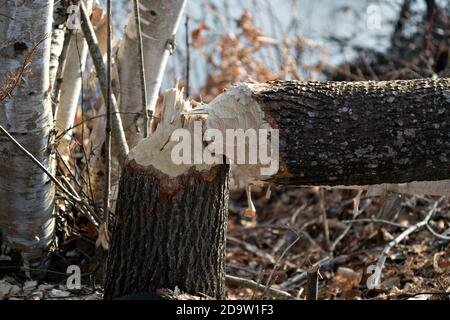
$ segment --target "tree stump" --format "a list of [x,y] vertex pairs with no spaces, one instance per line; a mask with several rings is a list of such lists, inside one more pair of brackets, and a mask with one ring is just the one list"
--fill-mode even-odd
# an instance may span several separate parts
[[228,190],[229,166],[225,164],[210,166],[182,165],[177,167],[171,163],[170,153],[173,143],[167,141],[174,129],[189,125],[180,115],[186,105],[182,100],[182,93],[174,89],[166,94],[164,111],[161,122],[153,135],[140,143],[132,150],[124,167],[120,181],[116,210],[116,218],[107,265],[107,272],[104,298],[109,299],[138,292],[155,292],[159,289],[169,289],[174,290],[176,286],[183,292],[195,295],[202,294],[218,299],[224,297],[225,283],[224,263],[225,253],[225,241],[228,211]]

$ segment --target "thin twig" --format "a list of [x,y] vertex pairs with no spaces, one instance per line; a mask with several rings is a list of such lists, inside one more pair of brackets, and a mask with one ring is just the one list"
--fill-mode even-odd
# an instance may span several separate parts
[[141,96],[142,108],[144,123],[144,138],[148,137],[149,129],[149,115],[147,109],[147,93],[145,73],[145,69],[143,49],[142,33],[141,29],[140,16],[139,0],[134,0],[134,7],[135,21],[137,33],[138,40],[139,46],[138,44],[139,57],[138,61],[140,74]]
[[56,155],[59,160],[67,171],[72,179],[76,184],[80,190],[83,195],[91,201],[91,203],[94,203],[94,199],[89,199],[89,197],[84,191],[81,185],[72,172],[68,165],[62,157],[60,153],[56,147],[55,149]]
[[322,219],[324,234],[325,241],[326,251],[330,251],[331,247],[329,229],[327,215],[325,205],[325,199],[324,190],[323,188],[319,188],[318,193],[319,191],[319,202],[320,208],[322,215]]
[[[87,122],[103,117],[106,117],[106,113],[102,114],[99,114],[86,119],[84,119],[65,130],[59,133],[56,137],[56,141],[57,141],[70,131],[80,126],[81,126]],[[117,114],[115,113],[122,114],[141,115],[141,112],[111,112],[112,115]]]
[[[99,219],[95,212],[88,210],[85,213],[86,206],[84,203],[83,206],[81,209],[82,212],[92,221],[95,226],[98,226],[98,223]],[[62,176],[61,179],[75,196],[81,198],[65,176]]]
[[[270,284],[277,267],[281,261],[291,248],[300,240],[301,236],[297,233],[297,237],[283,252],[277,260],[266,282],[266,288],[270,288]],[[264,290],[263,295],[264,297],[265,292]],[[291,231],[295,232],[295,230],[293,230]]]
[[[346,263],[350,258],[350,255],[343,255],[341,256],[335,258],[327,257],[326,257],[317,262],[317,264],[320,264],[323,271],[324,270],[333,268],[337,265]],[[299,274],[298,274],[282,283],[281,286],[282,288],[286,288],[299,284],[307,279],[307,273],[306,271]]]
[[[92,187],[90,170],[89,163],[90,163],[84,144],[84,135],[85,131],[84,130],[85,126],[83,125],[81,128],[81,142],[79,145],[86,163],[87,186],[91,195],[92,203],[95,209],[97,208],[95,202],[95,200]],[[81,83],[81,116],[83,121],[85,118],[85,96],[84,91],[85,93],[83,78],[84,69],[83,67],[84,63],[82,62],[80,50],[78,42],[75,37],[75,45],[77,52],[79,67]],[[84,178],[82,179],[86,182]]]
[[44,172],[60,189],[72,199],[77,202],[81,202],[83,200],[74,195],[64,187],[56,177],[54,177],[52,173],[50,173],[44,165],[43,166],[39,160],[38,160],[27,150],[1,125],[0,126],[0,131],[16,146]]
[[41,164],[39,160],[38,160],[27,150],[2,126],[0,124],[0,131],[16,146],[34,163],[59,187],[64,194],[66,194],[71,201],[78,204],[86,210],[90,214],[94,216],[96,215],[92,211],[87,203],[77,195],[71,192],[66,188],[63,185],[53,174],[49,172],[45,166]]
[[[107,245],[109,226],[110,198],[111,176],[111,105],[111,96],[112,92],[111,81],[111,56],[112,58],[111,37],[111,0],[107,0],[107,88],[106,111],[105,141],[105,182],[103,198],[103,222],[105,234],[103,244],[105,242],[104,249],[108,249],[108,243]],[[99,238],[103,235],[99,234]]]
[[249,288],[256,291],[262,291],[266,294],[274,298],[281,299],[296,300],[293,296],[286,292],[281,290],[267,287],[256,282],[252,280],[247,279],[233,276],[229,275],[226,275],[226,281],[227,285],[231,285]]
[[401,224],[386,220],[373,218],[368,218],[370,219],[364,219],[348,220],[344,220],[339,222],[346,224],[365,223],[374,223],[383,224],[399,228],[404,229],[408,228],[408,227]]
[[[353,220],[357,220],[355,219],[369,206],[370,202],[366,203],[366,206],[360,210],[359,207],[361,199],[362,190],[360,190],[353,200],[354,205],[353,210]],[[337,246],[344,238],[350,230],[352,227],[352,225],[348,225],[345,229],[335,240],[331,246],[330,251],[330,252],[334,252],[334,251]]]
[[186,99],[188,99],[190,95],[190,49],[189,28],[189,15],[186,15],[185,26],[185,32],[186,60],[186,80],[185,89]]
[[441,197],[439,200],[435,201],[431,208],[423,220],[411,226],[404,231],[388,243],[383,250],[377,262],[375,272],[373,276],[369,278],[371,282],[371,288],[376,288],[380,286],[381,280],[381,273],[384,267],[386,259],[388,256],[391,249],[397,245],[407,237],[411,234],[422,228],[426,226],[431,218],[435,212],[440,203],[443,201],[444,197]]
[[267,253],[261,251],[255,246],[246,242],[240,240],[231,236],[227,236],[227,241],[233,242],[238,244],[242,246],[243,248],[259,257],[265,259],[271,263],[276,263],[274,257],[271,255]]
[[[108,87],[107,72],[94,30],[88,15],[83,1],[80,1],[80,7],[81,27],[85,36],[86,41],[88,45],[91,56],[95,66],[97,75],[105,102],[108,100]],[[113,92],[111,92],[110,97],[112,113],[114,115],[113,119],[112,132],[118,148],[120,162],[123,163],[129,151],[128,143],[127,143],[123,129],[122,121],[119,112],[117,101]]]
[[4,100],[8,96],[10,96],[12,92],[19,84],[24,74],[28,71],[33,58],[37,51],[39,45],[45,41],[50,36],[46,35],[35,44],[34,44],[32,48],[28,50],[21,65],[16,71],[8,73],[5,78],[5,82],[0,87],[0,102]]
[[429,224],[428,222],[426,225],[426,226],[429,231],[437,238],[441,240],[448,241],[450,241],[450,236],[446,236],[445,233],[445,232],[442,234],[437,233]]

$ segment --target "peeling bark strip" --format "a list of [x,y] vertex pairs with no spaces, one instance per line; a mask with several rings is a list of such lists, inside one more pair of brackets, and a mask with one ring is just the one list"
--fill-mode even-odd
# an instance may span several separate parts
[[254,110],[255,101],[264,114],[264,119],[272,128],[279,129],[280,172],[270,177],[261,178],[275,183],[293,185],[368,185],[386,183],[400,183],[414,181],[430,181],[450,179],[450,78],[379,82],[322,82],[276,81],[263,84],[246,84],[235,87],[224,93],[206,107],[208,115],[207,127],[216,128],[238,121],[245,124],[251,123],[256,129],[261,127],[261,121],[255,121],[254,112],[241,113],[240,119],[232,113],[216,110],[234,110],[237,105],[246,110]]
[[[7,1],[1,6],[0,12],[12,19],[0,19],[0,78],[5,76],[21,67],[28,50],[34,47],[40,39],[44,39],[37,48],[29,67],[28,72],[24,74],[18,86],[0,104],[0,124],[41,163],[52,173],[54,169],[54,159],[50,156],[47,146],[52,126],[52,114],[49,90],[50,37],[53,6],[53,0],[25,0],[23,1]],[[31,262],[39,261],[46,256],[46,251],[52,239],[54,228],[53,210],[54,186],[45,173],[5,136],[0,134],[0,228],[6,239],[22,252],[25,259]],[[6,79],[0,79],[2,83]]]
[[224,260],[228,194],[228,166],[217,166],[208,172],[199,172],[192,168],[189,172],[175,178],[170,177],[151,167],[145,168],[130,160],[122,173],[117,204],[117,221],[115,226],[109,258],[105,292],[105,300],[135,292],[152,291],[162,288],[174,289],[176,285],[184,292],[194,294],[203,293],[216,298],[223,298],[225,282]]

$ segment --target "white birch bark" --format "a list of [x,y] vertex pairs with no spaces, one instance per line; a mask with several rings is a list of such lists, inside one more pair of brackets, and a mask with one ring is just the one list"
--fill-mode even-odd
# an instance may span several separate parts
[[[183,0],[140,0],[140,11],[144,58],[144,63],[147,92],[147,109],[154,110],[158,97],[166,65],[171,52],[177,30],[187,1]],[[138,42],[133,9],[130,11],[124,36],[120,43],[117,56],[120,87],[120,111],[137,113],[142,111],[141,93],[139,77],[140,70],[138,61],[139,57]],[[121,114],[125,132],[130,149],[143,137],[142,117],[137,121],[136,115]]]
[[[68,50],[67,58],[63,74],[61,88],[61,93],[58,111],[56,115],[56,129],[58,133],[65,132],[67,133],[59,140],[58,150],[64,160],[68,160],[69,156],[69,146],[72,135],[72,130],[67,130],[73,126],[80,95],[82,83],[82,77],[85,67],[88,50],[88,47],[80,28],[80,30],[75,30],[71,37]],[[86,7],[90,10],[92,7],[92,0],[85,0],[84,2]]]
[[[16,0],[5,2],[1,8],[1,12],[12,19],[0,19],[0,75],[2,83],[6,74],[19,68],[28,49],[32,48],[36,42],[47,37],[39,46],[30,66],[30,72],[25,74],[19,86],[0,104],[0,123],[29,151],[46,167],[54,172],[54,162],[47,147],[52,126],[52,116],[49,87],[49,66],[53,4],[53,0]],[[52,239],[54,228],[53,210],[54,200],[54,186],[46,175],[10,141],[0,134],[0,227],[3,233],[3,237],[21,251],[24,259],[30,262],[41,259]]]
[[63,46],[65,34],[65,24],[67,5],[66,1],[59,1],[54,4],[53,13],[53,27],[51,44],[50,55],[49,79],[50,85],[54,84],[59,63],[59,59]]

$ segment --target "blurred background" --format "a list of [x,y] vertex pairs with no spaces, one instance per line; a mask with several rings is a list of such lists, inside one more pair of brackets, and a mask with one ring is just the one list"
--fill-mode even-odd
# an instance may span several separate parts
[[[360,58],[364,64],[371,64],[374,52],[386,55],[393,46],[400,45],[412,52],[414,42],[420,42],[426,22],[427,0],[362,0],[356,1],[342,0],[192,0],[187,3],[186,15],[177,35],[177,49],[170,60],[162,90],[173,86],[177,80],[184,84],[187,66],[187,49],[190,54],[189,64],[190,72],[189,82],[191,95],[215,95],[216,91],[232,83],[245,80],[249,78],[259,81],[278,78],[312,80],[329,78],[331,73],[340,65]],[[114,1],[114,12],[117,40],[122,36],[127,15],[131,8],[127,0]],[[433,27],[434,34],[448,44],[448,25],[442,24],[445,18]],[[448,15],[450,8],[447,0],[432,1],[442,15]],[[361,75],[354,74],[347,77],[363,80]],[[189,47],[187,47],[186,33],[189,37]],[[411,46],[406,43],[412,41]]]

